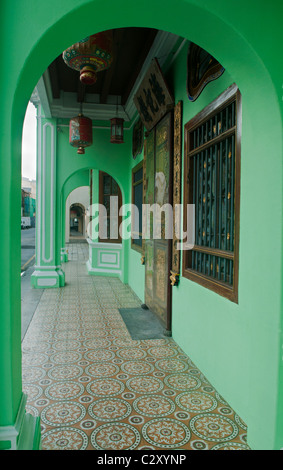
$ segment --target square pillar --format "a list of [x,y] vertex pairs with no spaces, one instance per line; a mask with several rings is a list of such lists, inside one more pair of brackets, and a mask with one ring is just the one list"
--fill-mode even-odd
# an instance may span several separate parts
[[56,210],[57,206],[56,195],[56,149],[57,145],[56,132],[57,119],[48,119],[41,115],[41,106],[38,107],[37,126],[37,196],[36,200],[37,208],[36,237],[36,263],[35,270],[31,278],[31,285],[35,288],[43,288],[62,287],[65,283],[65,276],[61,266],[61,255],[57,240],[56,232],[57,228],[56,224],[57,218]]

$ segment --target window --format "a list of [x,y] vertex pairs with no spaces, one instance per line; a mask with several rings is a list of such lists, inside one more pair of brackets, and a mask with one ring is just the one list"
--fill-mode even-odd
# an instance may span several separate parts
[[[119,227],[121,223],[121,218],[122,217],[118,216],[122,202],[121,190],[117,182],[109,174],[99,171],[99,204],[103,205],[106,210],[106,220],[102,220],[105,218],[100,213],[99,219],[99,223],[106,227],[107,238],[99,238],[99,241],[104,242],[121,243],[121,238],[119,232]],[[112,224],[114,220],[114,225],[113,230],[115,237],[111,234],[110,229],[110,196],[118,196],[118,212],[115,211],[114,218],[112,216]],[[115,225],[115,221],[118,222]]]
[[210,105],[185,125],[185,160],[184,183],[184,232],[187,225],[187,204],[195,204],[195,244],[192,250],[183,251],[183,276],[200,284],[226,297],[234,302],[238,302],[238,270],[239,248],[239,209],[240,175],[241,112],[241,97],[237,87],[233,85]]
[[131,247],[139,252],[143,252],[142,227],[142,215],[143,193],[143,161],[137,165],[133,168],[132,173],[132,204],[136,206],[138,210],[138,217],[135,217],[135,212],[132,212],[132,238]]

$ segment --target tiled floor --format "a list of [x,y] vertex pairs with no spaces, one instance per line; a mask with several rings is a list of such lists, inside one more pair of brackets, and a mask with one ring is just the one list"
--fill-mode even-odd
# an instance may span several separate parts
[[244,450],[249,448],[246,443],[246,426],[172,339],[133,341],[119,313],[118,308],[140,306],[141,302],[130,289],[117,279],[91,276],[87,275],[85,263],[88,255],[88,245],[75,243],[69,246],[69,262],[65,264],[66,284],[65,288],[45,290],[23,342],[23,372],[24,392],[28,394],[27,412],[42,418],[42,450],[67,449],[77,450],[92,449],[106,450],[153,449],[173,450],[230,449]]

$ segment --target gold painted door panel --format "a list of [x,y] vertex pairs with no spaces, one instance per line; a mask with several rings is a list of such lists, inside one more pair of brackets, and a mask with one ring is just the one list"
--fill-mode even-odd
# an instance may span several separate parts
[[[145,240],[145,303],[151,311],[157,314],[167,331],[171,333],[171,286],[169,277],[171,257],[171,239],[166,239],[165,234],[165,213],[161,210],[161,228],[160,232],[161,236],[159,239],[155,237],[154,222],[152,211],[150,214],[150,221],[149,238]],[[161,208],[165,204],[172,204],[171,168],[172,154],[172,139],[171,135],[172,123],[172,116],[169,112],[152,131],[148,136],[146,141],[145,170],[146,174],[145,195],[145,203],[151,205],[155,203]]]

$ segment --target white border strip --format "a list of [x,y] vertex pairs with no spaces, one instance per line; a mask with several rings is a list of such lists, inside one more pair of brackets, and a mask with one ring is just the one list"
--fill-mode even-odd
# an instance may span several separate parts
[[[42,180],[43,181],[42,190],[42,239],[43,241],[42,258],[44,262],[49,263],[53,260],[54,256],[54,173],[55,169],[54,164],[54,126],[50,123],[46,122],[43,126],[43,170],[44,172]],[[47,162],[46,153],[46,133],[47,127],[51,127],[51,146],[50,153],[51,157],[50,159],[51,179],[50,202],[50,255],[48,259],[46,257],[46,242],[45,238],[46,230],[46,215],[45,211],[46,207],[46,203],[45,199],[46,193],[46,180],[47,176],[46,169]]]
[[41,176],[42,178],[41,169],[41,158],[42,154],[41,143],[41,105],[39,104],[37,111],[37,169],[37,202],[36,200],[37,206],[37,214],[38,216],[36,222],[37,237],[36,238],[36,247],[37,257],[36,262],[39,266],[41,263],[41,195]]

